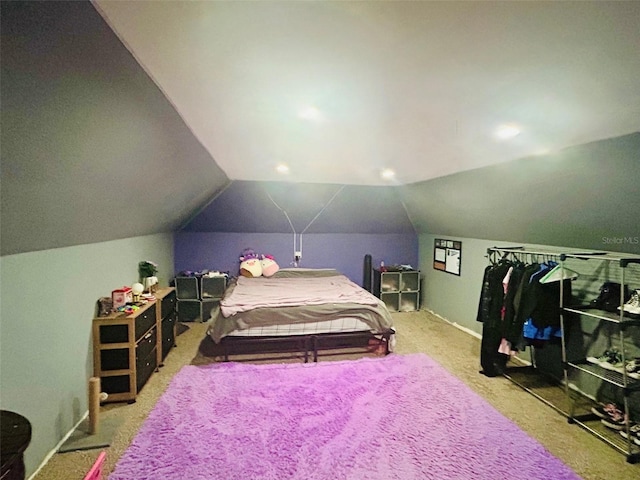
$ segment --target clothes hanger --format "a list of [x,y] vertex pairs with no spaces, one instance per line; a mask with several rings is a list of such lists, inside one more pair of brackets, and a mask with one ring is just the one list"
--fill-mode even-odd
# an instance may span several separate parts
[[546,284],[556,282],[563,280],[573,280],[579,277],[578,273],[565,267],[564,268],[559,264],[554,267],[542,277],[538,282],[542,284]]

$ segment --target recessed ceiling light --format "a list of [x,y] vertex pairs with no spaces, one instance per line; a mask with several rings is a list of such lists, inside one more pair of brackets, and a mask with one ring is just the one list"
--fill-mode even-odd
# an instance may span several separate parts
[[322,119],[322,115],[319,109],[314,106],[309,105],[299,110],[298,114],[299,118],[306,120],[313,121],[318,121]]
[[276,166],[276,171],[281,174],[285,174],[289,173],[289,168],[287,165],[283,164],[280,164]]
[[502,125],[497,128],[495,132],[495,136],[499,139],[504,140],[513,138],[521,133],[520,128],[512,124]]
[[387,168],[385,169],[383,169],[380,174],[381,178],[389,180],[395,177],[395,173],[394,170]]

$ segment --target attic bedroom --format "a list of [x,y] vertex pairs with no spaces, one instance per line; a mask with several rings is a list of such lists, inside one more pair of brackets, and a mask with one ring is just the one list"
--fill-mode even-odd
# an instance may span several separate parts
[[[456,467],[474,457],[464,478],[498,478],[521,466],[524,478],[629,479],[640,476],[640,194],[640,2],[220,1],[94,1],[1,1],[0,86],[0,409],[2,413],[2,477],[47,480],[92,478],[112,479],[265,478],[456,478]],[[217,308],[185,320],[177,304],[175,333],[130,401],[95,401],[97,300],[142,281],[140,262],[157,264],[157,309],[185,272],[224,272],[227,297],[244,283],[274,279],[242,275],[240,258],[248,249],[272,257],[282,273],[340,277],[340,293],[347,289],[383,307],[383,327],[370,328],[361,353],[323,352],[323,335],[306,334],[298,352],[277,359],[209,357],[203,349],[222,310]],[[530,283],[548,308],[513,311],[517,286],[525,292]],[[102,438],[89,433],[90,447],[67,450],[63,447],[92,420],[98,415]],[[407,272],[418,280],[405,291],[411,307],[401,307],[402,291],[384,291],[383,282]],[[160,418],[176,417],[171,438],[154,431]],[[535,460],[509,457],[523,451],[536,451]],[[538,378],[550,379],[553,387],[538,389]],[[204,432],[184,425],[208,425]]]

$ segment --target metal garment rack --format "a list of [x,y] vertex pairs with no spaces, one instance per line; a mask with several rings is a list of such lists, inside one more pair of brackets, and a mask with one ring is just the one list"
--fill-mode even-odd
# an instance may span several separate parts
[[[569,259],[588,260],[598,260],[619,266],[621,288],[619,313],[609,314],[593,309],[564,304],[564,281],[560,281],[560,311],[562,380],[536,370],[535,347],[530,345],[531,363],[530,367],[513,367],[513,371],[529,368],[529,371],[552,378],[563,388],[565,395],[564,401],[568,402],[568,408],[564,409],[527,386],[507,371],[503,376],[567,418],[569,423],[576,424],[626,456],[627,463],[640,463],[640,451],[633,442],[629,431],[630,423],[629,406],[628,401],[630,393],[640,391],[640,380],[629,378],[624,370],[620,373],[607,370],[599,366],[590,364],[584,359],[568,361],[566,338],[567,315],[576,318],[589,318],[596,321],[604,321],[618,325],[623,364],[624,366],[624,331],[627,327],[636,326],[640,327],[640,320],[629,320],[624,318],[624,291],[626,267],[631,264],[640,264],[640,257],[631,257],[627,255],[604,252],[585,252],[527,249],[523,247],[493,247],[487,249],[487,255],[492,264],[511,257],[524,263],[537,263],[541,257],[545,260],[553,258],[560,266],[560,280],[568,278],[567,272],[571,272],[564,263]],[[603,428],[599,417],[590,412],[576,416],[578,402],[595,405],[593,399],[576,386],[572,386],[569,380],[569,370],[579,375],[585,374],[620,388],[624,394],[624,412],[628,420],[625,426],[626,440],[615,434],[608,428]]]
[[[564,252],[553,250],[535,249],[537,250],[528,249],[523,246],[514,246],[510,247],[491,247],[487,249],[487,256],[492,264],[511,257],[524,263],[533,263],[541,259],[554,259],[559,263]],[[514,372],[518,370],[526,371],[528,373],[537,373],[542,375],[537,369],[535,354],[535,345],[529,345],[530,365],[524,365],[520,367],[512,367],[503,373],[504,377],[565,417],[569,417],[569,409],[564,409],[555,403],[546,398],[516,378],[516,375],[511,374],[510,370]],[[563,340],[561,349],[562,361],[564,362],[566,358],[565,344]],[[548,373],[546,376],[551,384],[552,380],[560,385],[560,380],[552,377]],[[563,389],[567,386],[566,370],[564,370]],[[562,334],[564,338],[564,329],[561,324]],[[519,362],[524,362],[523,359],[518,358]],[[561,290],[561,299],[563,293]]]

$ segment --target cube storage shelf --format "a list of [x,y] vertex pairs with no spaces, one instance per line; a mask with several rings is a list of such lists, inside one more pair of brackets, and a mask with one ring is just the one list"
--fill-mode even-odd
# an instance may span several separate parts
[[419,310],[420,294],[420,272],[415,270],[401,271],[382,271],[378,269],[374,269],[374,274],[373,293],[384,302],[390,312],[406,312]]
[[114,314],[104,317],[93,318],[93,342],[94,376],[101,378],[101,390],[108,394],[107,402],[129,401],[133,402],[154,371],[159,367],[175,343],[176,329],[176,298],[174,288],[164,288],[155,293],[156,300],[148,303],[135,312],[126,316]]
[[204,277],[176,277],[175,281],[178,303],[178,320],[181,322],[207,321],[211,316],[212,310],[216,308],[226,289],[226,276]]

